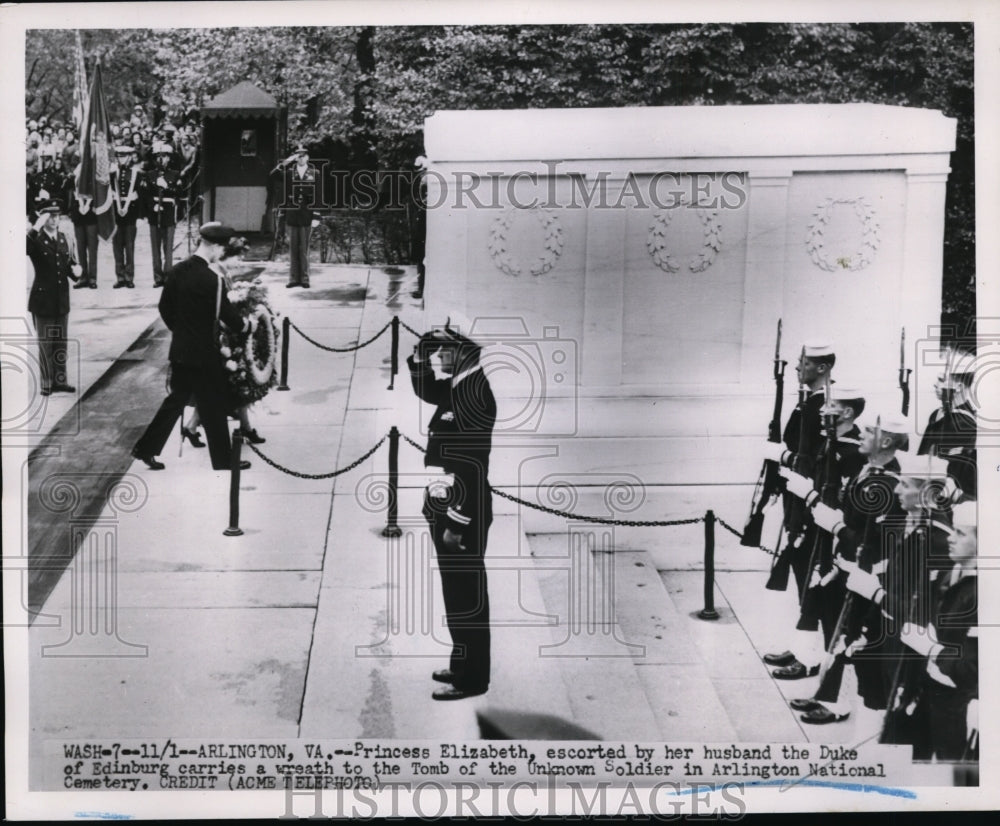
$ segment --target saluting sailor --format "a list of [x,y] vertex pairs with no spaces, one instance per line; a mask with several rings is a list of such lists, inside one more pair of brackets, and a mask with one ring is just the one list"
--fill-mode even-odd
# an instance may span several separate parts
[[[454,644],[448,669],[433,672],[433,679],[451,686],[432,692],[434,700],[454,700],[486,693],[490,679],[490,643],[489,604],[484,556],[492,514],[491,493],[488,478],[490,453],[497,408],[490,384],[480,364],[480,345],[461,333],[456,324],[451,323],[423,336],[408,359],[413,389],[419,398],[437,407],[430,421],[425,465],[439,470],[443,478],[428,487],[422,512],[430,525],[440,571],[447,623]],[[430,359],[436,354],[443,378],[437,379]]]

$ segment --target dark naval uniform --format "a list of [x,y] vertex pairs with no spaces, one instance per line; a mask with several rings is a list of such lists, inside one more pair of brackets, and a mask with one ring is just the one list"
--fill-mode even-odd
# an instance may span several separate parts
[[932,619],[930,607],[931,571],[948,561],[947,528],[938,522],[925,518],[915,525],[883,523],[886,554],[886,564],[883,586],[886,592],[879,607],[869,602],[870,610],[865,625],[864,636],[871,642],[854,656],[875,657],[880,661],[886,693],[877,707],[886,708],[886,717],[879,742],[913,744],[918,740],[922,724],[914,715],[926,666],[926,658],[915,653],[900,641],[900,631],[906,622],[925,627]]
[[977,453],[976,449],[977,431],[976,413],[971,404],[965,402],[947,411],[940,407],[931,414],[917,452],[919,456],[930,453],[947,461],[947,473],[969,499],[977,499]]
[[[454,687],[460,691],[481,692],[487,689],[490,679],[490,635],[487,579],[484,561],[488,532],[493,517],[491,495],[488,477],[492,432],[496,417],[496,402],[485,374],[479,365],[444,379],[437,380],[428,361],[416,362],[412,356],[408,360],[413,388],[417,396],[437,408],[430,421],[425,465],[453,475],[454,481],[447,495],[435,495],[437,489],[432,487],[426,492],[423,513],[429,523],[438,558],[447,620],[453,643],[450,665]],[[449,549],[444,540],[445,530],[461,535],[462,541],[458,549]]]
[[[790,414],[782,436],[786,448],[794,454],[791,464],[792,469],[804,476],[811,478],[815,476],[817,459],[823,451],[823,436],[821,414],[825,401],[825,392],[821,389],[810,393],[803,405],[797,405]],[[800,598],[804,595],[807,583],[812,534],[814,530],[808,508],[801,499],[786,492],[783,496],[785,539],[788,551]]]
[[914,759],[965,760],[976,758],[968,749],[967,740],[966,713],[969,702],[979,697],[977,576],[975,569],[965,572],[944,570],[932,572],[932,611],[937,640],[945,648],[931,658],[924,673],[918,712],[913,716],[925,722],[924,734],[914,742]]
[[[825,644],[828,649],[834,628],[837,622],[846,592],[843,578],[838,576],[825,584],[807,588],[802,603],[797,630],[814,631],[822,626]],[[850,429],[837,437],[835,463],[836,478],[831,482],[838,490],[838,499],[844,482],[857,475],[865,460],[859,452],[861,432],[855,424]],[[824,579],[833,569],[833,537],[813,526],[806,533],[807,541],[812,540],[809,555],[810,575],[814,569]],[[825,458],[821,455],[817,457],[817,479],[824,473]]]
[[136,223],[140,216],[142,208],[142,198],[145,185],[141,170],[136,164],[129,167],[121,166],[111,173],[111,184],[113,195],[113,208],[116,224],[116,231],[112,240],[116,274],[116,287],[134,287],[135,266],[134,255],[136,232]]
[[[900,468],[897,459],[892,459],[883,466],[867,464],[846,484],[841,493],[841,508],[845,525],[837,534],[836,555],[858,564],[861,570],[878,576],[884,588],[885,557],[882,526],[884,522],[901,525],[906,517],[894,493]],[[862,655],[851,658],[857,678],[859,695],[868,708],[882,708],[886,691],[881,665],[876,659]],[[843,598],[851,600],[845,607],[841,630],[846,646],[856,642],[862,634],[864,622],[869,611],[869,604],[852,594],[845,594]],[[842,654],[835,658],[815,695],[815,699],[822,702],[837,702],[847,658]]]
[[37,231],[33,229],[27,235],[26,250],[34,269],[34,277],[28,301],[28,310],[32,314],[39,344],[41,367],[41,390],[43,394],[67,386],[66,363],[67,324],[70,307],[69,280],[77,280],[71,271],[75,259],[67,238],[60,230],[51,237],[45,230]]

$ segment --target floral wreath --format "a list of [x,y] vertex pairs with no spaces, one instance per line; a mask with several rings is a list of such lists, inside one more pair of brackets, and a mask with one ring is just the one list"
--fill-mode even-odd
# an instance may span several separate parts
[[[880,226],[875,219],[875,211],[864,197],[856,198],[827,198],[817,208],[810,223],[805,243],[807,252],[815,265],[828,272],[844,269],[857,272],[865,268],[872,262],[880,244],[878,232]],[[845,205],[853,207],[863,229],[863,233],[859,250],[850,256],[840,256],[832,260],[825,249],[824,232],[831,218],[835,205]]]
[[[721,223],[718,217],[718,211],[694,207],[686,200],[680,200],[677,205],[693,208],[702,224],[704,237],[703,250],[689,259],[688,264],[690,271],[697,273],[704,272],[713,264],[716,256],[721,248]],[[650,224],[647,239],[647,249],[657,267],[668,273],[677,273],[680,269],[680,265],[666,247],[666,231],[672,219],[672,209],[658,210]]]
[[229,379],[230,390],[240,404],[248,404],[263,398],[277,382],[276,362],[280,335],[275,320],[275,315],[268,304],[266,287],[258,279],[253,282],[238,282],[227,294],[229,301],[239,313],[250,321],[248,331],[220,328],[220,350]]
[[[564,243],[563,232],[558,216],[550,210],[536,206],[527,210],[537,218],[545,231],[544,251],[528,269],[531,275],[537,276],[547,273],[553,269],[561,255]],[[491,257],[498,268],[509,275],[518,276],[525,270],[521,263],[507,248],[507,233],[513,224],[517,212],[524,211],[508,208],[504,213],[496,218],[490,229],[490,239],[488,245]]]

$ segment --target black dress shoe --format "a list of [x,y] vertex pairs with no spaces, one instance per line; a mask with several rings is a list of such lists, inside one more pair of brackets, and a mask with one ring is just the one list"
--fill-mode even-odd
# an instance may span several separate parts
[[186,439],[190,442],[193,447],[198,448],[202,448],[206,445],[201,439],[200,435],[197,430],[189,430],[182,426],[180,431],[182,442]]
[[68,384],[56,384],[51,387],[52,392],[57,392],[76,393],[76,387]]
[[90,283],[89,281],[88,287],[91,289],[97,289],[97,284],[95,281],[91,281]]
[[299,285],[303,288],[310,288],[310,283],[306,282],[303,282]]
[[811,698],[797,698],[789,701],[789,706],[794,710],[802,712],[808,712],[823,707],[820,703]]
[[134,289],[135,286],[133,282],[128,282],[125,286],[130,289]]
[[[248,460],[241,460],[239,466],[241,470],[245,470],[251,468],[251,462]],[[231,465],[227,465],[222,467],[217,467],[213,466],[213,470],[219,472],[231,471]]]
[[127,286],[126,282],[120,281],[118,281],[113,285],[113,289],[117,289],[122,288]]
[[287,287],[285,288],[291,288],[295,287],[300,286],[299,282],[287,282],[285,286]]
[[795,680],[815,676],[819,673],[819,666],[807,667],[796,659],[793,659],[793,662],[786,666],[776,668],[772,670],[772,674],[776,679]]
[[161,281],[155,281],[153,286],[155,287],[153,288],[162,288],[165,282]]
[[843,721],[849,716],[849,713],[839,714],[831,711],[824,706],[820,706],[817,708],[800,715],[800,719],[804,722],[812,724],[825,724]]
[[455,675],[450,669],[443,669],[432,672],[432,677],[435,681],[448,684],[453,683]]
[[436,690],[432,693],[432,699],[440,701],[458,700],[470,697],[479,696],[487,692],[488,688],[465,688],[449,687]]
[[247,431],[240,431],[244,440],[254,444],[262,444],[266,442],[265,438],[260,436],[255,429],[252,429]]
[[150,470],[161,470],[165,468],[164,464],[151,455],[141,454],[134,449],[131,454],[134,458],[145,463]]
[[89,287],[89,283],[87,281],[81,280],[73,286],[73,289],[83,289]]
[[774,666],[787,666],[795,660],[795,654],[789,650],[779,653],[765,653],[762,659],[764,663]]

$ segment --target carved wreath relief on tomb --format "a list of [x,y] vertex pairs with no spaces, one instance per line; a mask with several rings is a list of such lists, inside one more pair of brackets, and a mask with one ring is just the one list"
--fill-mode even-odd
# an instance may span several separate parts
[[[713,263],[722,243],[721,234],[722,229],[717,210],[693,208],[687,200],[681,200],[678,205],[694,211],[702,225],[704,238],[701,251],[689,257],[687,264],[689,270],[696,273],[705,272]],[[676,273],[681,269],[681,265],[670,251],[667,242],[667,231],[673,216],[673,209],[664,209],[656,212],[650,224],[647,236],[647,248],[655,265],[665,272]]]
[[[499,269],[512,276],[519,276],[526,270],[533,276],[542,275],[552,270],[560,258],[564,243],[562,225],[557,215],[551,210],[536,206],[528,209],[509,208],[495,219],[490,229],[488,247],[492,260]],[[541,254],[535,258],[526,260],[509,250],[508,235],[519,213],[529,216],[539,224],[544,234],[541,246]]]
[[[828,272],[844,269],[855,272],[864,269],[872,262],[880,244],[879,225],[875,218],[875,211],[864,196],[855,198],[827,198],[818,205],[812,216],[805,242],[807,252],[815,265]],[[848,216],[858,226],[850,228],[849,237],[855,243],[847,243],[842,237],[828,246],[831,224]]]

